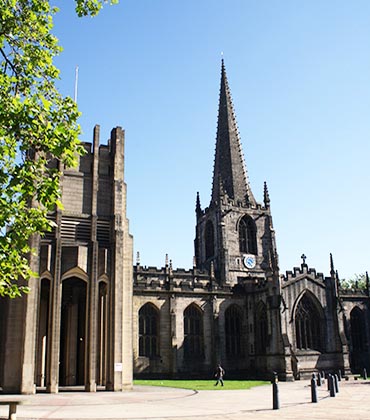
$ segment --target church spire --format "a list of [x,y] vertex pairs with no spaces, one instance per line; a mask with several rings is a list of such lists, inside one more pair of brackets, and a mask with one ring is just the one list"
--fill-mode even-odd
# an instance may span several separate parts
[[257,205],[251,191],[244,162],[243,154],[237,126],[223,58],[222,60],[218,120],[215,157],[213,179],[212,198],[212,202],[218,202],[223,194],[225,194],[236,202],[241,202],[245,204]]

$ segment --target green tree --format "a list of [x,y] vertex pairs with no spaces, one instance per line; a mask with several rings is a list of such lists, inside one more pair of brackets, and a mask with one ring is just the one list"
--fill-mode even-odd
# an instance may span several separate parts
[[[63,165],[69,167],[76,165],[78,154],[82,153],[83,149],[79,141],[80,128],[77,121],[79,116],[77,106],[71,98],[62,96],[55,86],[60,71],[53,65],[53,58],[62,51],[56,37],[52,34],[53,18],[58,9],[51,6],[48,0],[0,0],[0,211],[0,296],[17,297],[29,291],[25,282],[18,283],[19,278],[27,281],[33,274],[29,265],[28,256],[35,251],[30,249],[30,237],[51,229],[51,224],[47,218],[47,213],[60,205],[59,174],[59,167]],[[75,0],[75,9],[78,16],[96,16],[104,3],[117,3],[118,0]],[[57,167],[50,165],[51,161],[58,162]]]
[[367,274],[364,273],[360,274],[354,274],[354,276],[348,279],[346,279],[340,280],[340,287],[344,289],[365,289],[366,287],[366,275]]

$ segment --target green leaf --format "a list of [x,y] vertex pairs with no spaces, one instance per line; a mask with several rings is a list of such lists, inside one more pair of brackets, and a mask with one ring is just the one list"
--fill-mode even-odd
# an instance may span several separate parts
[[[68,166],[77,165],[78,156],[85,152],[78,138],[81,130],[78,121],[80,114],[75,103],[71,98],[62,96],[56,86],[60,71],[54,64],[54,58],[63,51],[57,39],[52,33],[53,17],[60,9],[51,6],[48,0],[5,0],[0,3],[0,46],[6,57],[0,55],[0,250],[0,296],[19,297],[30,291],[25,283],[32,277],[36,277],[29,267],[30,243],[32,236],[51,230],[52,224],[47,217],[48,211],[54,211],[56,207],[63,209],[60,196],[59,173],[50,168],[49,162],[59,161]],[[104,4],[115,4],[118,0],[75,0],[76,13],[80,16],[95,16]]]

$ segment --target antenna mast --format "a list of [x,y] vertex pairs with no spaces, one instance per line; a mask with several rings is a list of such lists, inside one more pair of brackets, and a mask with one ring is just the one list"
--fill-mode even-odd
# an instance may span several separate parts
[[75,80],[74,95],[74,99],[75,103],[77,103],[77,99],[78,85],[78,70],[79,70],[78,66],[76,66],[75,71]]

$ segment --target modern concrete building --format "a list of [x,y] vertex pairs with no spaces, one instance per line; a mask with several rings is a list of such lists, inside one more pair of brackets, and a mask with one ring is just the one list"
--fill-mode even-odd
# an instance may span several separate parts
[[64,208],[50,215],[56,228],[33,244],[40,251],[30,262],[40,278],[31,280],[31,294],[18,300],[0,299],[0,385],[5,392],[31,393],[44,388],[49,392],[58,392],[60,386],[83,385],[87,391],[95,391],[99,385],[109,390],[131,389],[133,373],[138,376],[183,377],[210,377],[217,363],[221,362],[229,377],[270,377],[273,371],[278,372],[280,379],[292,380],[318,370],[350,372],[370,367],[370,305],[368,277],[365,290],[341,290],[332,257],[328,258],[329,275],[325,276],[308,267],[303,254],[301,266],[285,274],[280,273],[267,183],[263,187],[263,203],[256,202],[248,179],[225,68],[222,62],[217,135],[211,198],[208,207],[202,209],[199,194],[196,198],[196,235],[193,267],[188,270],[173,268],[167,257],[163,268],[147,267],[132,261],[132,241],[126,216],[126,186],[124,182],[124,131],[118,127],[113,130],[107,146],[99,146],[99,127],[95,127],[93,144],[85,143],[86,152],[76,169],[61,168],[62,200]]
[[60,168],[62,172],[61,182],[63,210],[58,210],[50,216],[55,223],[55,228],[41,239],[34,240],[40,254],[31,261],[34,271],[39,272],[39,278],[31,280],[31,293],[23,298],[10,301],[4,298],[0,300],[1,329],[0,334],[0,384],[5,392],[34,393],[37,386],[46,388],[47,392],[58,392],[59,386],[84,385],[87,391],[95,391],[98,384],[109,390],[120,390],[132,387],[132,243],[126,214],[126,186],[124,182],[124,131],[119,127],[113,129],[107,146],[99,146],[99,127],[95,126],[93,144],[85,143],[86,154],[81,157],[77,169]]

